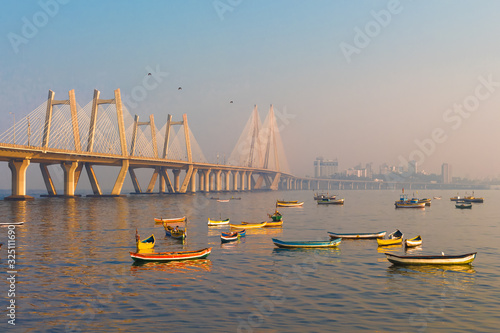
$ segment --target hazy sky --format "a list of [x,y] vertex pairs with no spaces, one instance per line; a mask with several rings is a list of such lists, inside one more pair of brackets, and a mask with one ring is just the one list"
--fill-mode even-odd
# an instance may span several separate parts
[[[14,113],[19,120],[45,101],[49,89],[55,91],[57,99],[66,99],[69,90],[75,89],[77,102],[82,106],[91,101],[94,89],[101,90],[101,98],[113,98],[113,90],[120,87],[122,95],[130,95],[134,88],[142,85],[147,72],[162,71],[162,81],[129,111],[144,118],[153,113],[158,128],[162,127],[169,112],[177,119],[187,112],[190,127],[208,159],[214,162],[217,152],[229,156],[256,103],[264,120],[271,103],[280,115],[281,134],[292,173],[300,176],[313,174],[313,160],[318,156],[338,158],[340,170],[361,163],[373,162],[376,172],[381,163],[397,165],[413,158],[426,172],[439,173],[442,162],[452,164],[454,176],[480,177],[500,175],[498,150],[500,115],[500,20],[500,1],[299,1],[288,0],[144,1],[40,1],[3,1],[0,16],[0,116],[0,134],[12,126]],[[7,163],[2,162],[0,187],[10,188]]]

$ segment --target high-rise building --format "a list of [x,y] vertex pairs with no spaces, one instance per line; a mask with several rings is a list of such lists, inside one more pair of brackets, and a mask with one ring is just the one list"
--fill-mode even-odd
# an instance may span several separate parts
[[329,178],[333,175],[338,173],[338,161],[336,160],[326,160],[322,157],[317,157],[317,158],[314,162],[314,170],[315,178]]
[[414,160],[412,160],[408,162],[408,173],[411,174],[409,175],[418,173],[417,166],[417,162]]
[[442,166],[442,182],[443,184],[447,184],[451,183],[452,178],[451,167],[452,166],[447,163],[443,163]]

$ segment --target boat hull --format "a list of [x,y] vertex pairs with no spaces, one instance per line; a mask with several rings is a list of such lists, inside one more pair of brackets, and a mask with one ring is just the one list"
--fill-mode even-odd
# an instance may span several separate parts
[[208,221],[208,225],[211,226],[226,225],[230,223],[230,219],[220,220],[211,220],[209,217]]
[[470,203],[464,203],[458,204],[458,202],[455,206],[456,208],[461,209],[470,209],[472,208],[472,204]]
[[379,246],[385,246],[401,244],[403,242],[403,238],[401,237],[397,238],[391,239],[377,239],[377,242]]
[[404,203],[396,202],[395,205],[396,208],[425,208],[426,204],[427,203],[421,202],[423,203]]
[[337,247],[341,242],[341,238],[332,239],[329,241],[284,241],[277,239],[273,238],[272,240],[274,244],[278,247],[283,248],[324,248]]
[[331,238],[353,239],[373,239],[382,238],[386,235],[386,231],[380,231],[382,232],[374,233],[343,233],[343,234],[328,232]]
[[316,202],[320,205],[343,205],[344,203],[344,199],[333,199],[335,200],[329,199],[326,200],[322,199],[324,200],[319,200]]
[[303,206],[304,202],[296,203],[283,203],[277,202],[276,206],[281,207],[299,207]]
[[418,246],[422,244],[422,239],[420,235],[413,238],[405,240],[405,246],[408,247],[414,247]]
[[150,249],[154,248],[155,242],[155,238],[153,234],[151,236],[141,241],[136,242],[137,250],[143,250]]
[[185,239],[186,235],[185,231],[181,230],[177,231],[175,231],[175,229],[169,226],[164,225],[165,233],[166,231],[166,236],[172,237],[172,238],[181,240]]
[[153,253],[149,254],[137,253],[130,252],[131,258],[135,261],[171,261],[186,260],[199,259],[206,258],[211,252],[212,248],[206,248],[201,250],[195,251],[183,251],[165,252]]
[[264,223],[250,223],[238,225],[234,224],[229,224],[231,228],[244,229],[261,228],[265,226],[266,226],[267,222],[262,222]]
[[460,255],[452,255],[418,256],[400,256],[388,253],[385,253],[388,261],[396,265],[452,265],[469,264],[476,258],[477,252]]
[[180,218],[162,219],[164,218],[154,218],[154,221],[157,223],[176,223],[185,222],[186,220],[186,216],[184,216]]

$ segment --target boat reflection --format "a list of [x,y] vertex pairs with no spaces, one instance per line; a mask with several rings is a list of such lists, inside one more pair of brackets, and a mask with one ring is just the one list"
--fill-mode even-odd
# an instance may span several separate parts
[[197,259],[195,260],[174,261],[166,262],[136,262],[132,263],[131,268],[131,272],[148,271],[161,271],[171,273],[181,273],[191,271],[199,271],[197,270],[211,271],[211,260],[207,259]]
[[416,254],[420,251],[422,251],[422,247],[420,244],[419,246],[413,247],[405,247],[405,253],[408,254]]
[[394,244],[396,245],[378,246],[377,251],[380,253],[390,252],[394,252],[399,250],[403,248],[403,245],[401,244]]
[[392,265],[387,268],[387,273],[390,275],[400,275],[411,276],[415,274],[419,274],[423,273],[436,275],[440,275],[447,272],[452,272],[473,274],[476,272],[473,265],[468,264],[461,265]]
[[332,247],[330,248],[274,248],[273,250],[273,254],[280,255],[289,255],[302,252],[305,253],[312,254],[310,253],[317,254],[340,254],[341,252],[340,248],[336,247]]
[[222,243],[220,244],[220,248],[225,249],[233,249],[237,247],[241,243],[245,243],[245,237],[243,237],[239,239],[234,241]]

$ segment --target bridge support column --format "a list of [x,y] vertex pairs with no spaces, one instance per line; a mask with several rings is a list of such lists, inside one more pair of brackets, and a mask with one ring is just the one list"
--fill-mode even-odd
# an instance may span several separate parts
[[239,172],[237,171],[233,171],[233,189],[234,191],[238,191],[238,180]]
[[71,197],[73,197],[75,193],[75,171],[78,166],[78,162],[62,162],[61,165],[63,169],[64,173],[64,196]]
[[246,180],[245,179],[246,173],[247,172],[243,171],[241,173],[241,191],[245,191],[245,184]]
[[230,179],[231,171],[227,170],[226,172],[225,170],[225,191],[229,191],[230,189]]
[[111,192],[112,197],[113,196],[121,196],[121,190],[123,186],[124,181],[126,177],[129,166],[129,161],[127,160],[122,160],[122,166],[117,178],[117,179]]
[[250,191],[252,190],[252,173],[253,172],[249,171],[247,173],[247,190]]
[[94,195],[102,195],[102,193],[99,185],[94,171],[91,164],[87,163],[85,163],[85,166],[89,179]]
[[40,163],[40,167],[46,188],[49,196],[53,196],[57,195],[57,192],[54,185],[48,169],[48,164],[42,163]]
[[136,175],[135,172],[136,171],[132,168],[129,168],[129,171],[130,177],[134,187],[135,193],[142,193],[142,191]]
[[221,176],[222,170],[217,170],[216,172],[215,170],[215,175],[216,191],[219,192],[220,192],[222,188],[221,183]]
[[190,192],[195,193],[196,191],[196,176],[198,172],[198,169],[193,169],[193,172],[190,181]]
[[205,180],[204,172],[205,172],[204,170],[200,170],[199,173],[199,190],[203,192],[204,190],[205,181],[204,178]]
[[30,163],[30,159],[25,159],[21,160],[10,160],[8,165],[11,171],[12,177],[12,195],[4,198],[4,200],[18,201],[33,200],[35,199],[30,196],[26,195],[26,170]]
[[174,190],[176,193],[179,192],[180,188],[180,169],[173,169],[172,171],[174,175]]
[[202,171],[204,172],[204,179],[205,183],[204,188],[204,192],[208,193],[210,190],[210,177],[211,169],[210,169]]

